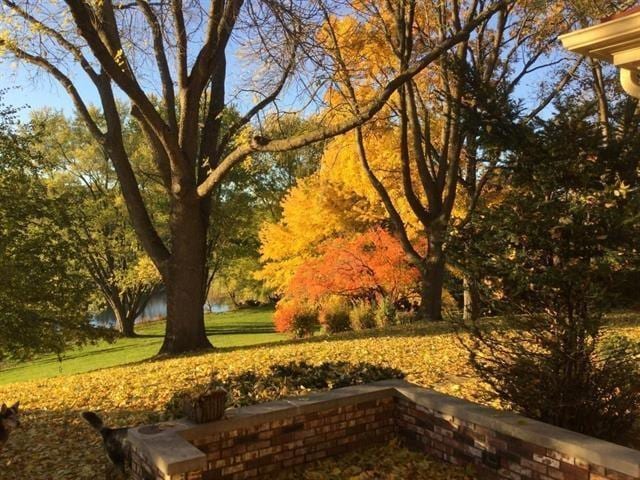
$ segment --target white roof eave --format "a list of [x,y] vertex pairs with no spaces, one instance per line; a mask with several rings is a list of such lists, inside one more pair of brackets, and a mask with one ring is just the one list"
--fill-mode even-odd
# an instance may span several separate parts
[[[570,51],[606,61],[623,68],[636,67],[640,65],[640,12],[629,15],[559,36],[564,48]],[[635,52],[639,55],[634,56]]]
[[625,16],[566,34],[559,37],[563,45],[567,50],[611,63],[620,68],[620,81],[623,88],[628,94],[636,98],[640,98],[640,79],[637,72],[640,67],[640,11]]

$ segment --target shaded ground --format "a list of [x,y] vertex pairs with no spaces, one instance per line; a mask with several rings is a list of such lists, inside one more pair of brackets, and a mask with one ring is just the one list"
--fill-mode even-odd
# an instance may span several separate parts
[[[481,386],[469,370],[465,354],[459,346],[455,336],[445,324],[423,324],[411,326],[325,337],[319,336],[310,340],[243,347],[231,347],[212,353],[144,362],[74,375],[0,385],[0,403],[20,400],[24,410],[21,429],[13,433],[0,456],[0,476],[1,480],[48,479],[92,480],[103,477],[104,456],[98,436],[78,415],[82,410],[97,410],[105,417],[107,424],[120,426],[151,422],[158,419],[168,401],[176,391],[200,383],[208,382],[214,369],[220,376],[252,370],[264,374],[272,364],[303,360],[315,364],[329,361],[366,362],[401,369],[409,381],[467,399],[484,402]],[[640,340],[640,317],[637,313],[614,316],[610,328]],[[422,477],[364,476],[360,480],[372,478],[393,479]]]
[[[0,385],[10,383],[92,371],[97,369],[111,367],[144,360],[156,355],[162,342],[165,325],[164,320],[143,325],[136,328],[139,337],[118,339],[115,343],[100,342],[95,345],[90,345],[67,352],[61,361],[54,355],[43,356],[33,361],[4,366],[0,364]],[[215,347],[224,348],[261,344],[281,340],[287,337],[274,332],[272,321],[272,308],[256,308],[223,313],[205,315],[207,334]]]

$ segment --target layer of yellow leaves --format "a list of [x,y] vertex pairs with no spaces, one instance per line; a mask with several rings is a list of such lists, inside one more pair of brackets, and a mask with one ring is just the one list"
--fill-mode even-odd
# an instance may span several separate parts
[[283,473],[275,478],[278,480],[412,480],[467,480],[472,478],[464,469],[441,463],[420,453],[412,452],[404,448],[394,440],[392,443],[347,454],[338,458],[325,460],[310,466]]
[[[252,369],[262,373],[272,364],[305,360],[312,363],[327,361],[369,362],[398,368],[405,372],[409,381],[468,399],[478,400],[479,383],[472,379],[467,365],[465,352],[459,347],[454,335],[441,326],[398,328],[375,334],[351,334],[333,338],[239,349],[231,351],[157,361],[107,369],[90,373],[0,386],[0,401],[9,403],[19,399],[24,410],[21,428],[13,433],[0,456],[0,476],[2,480],[84,479],[91,480],[102,476],[104,457],[98,437],[78,415],[85,410],[98,410],[104,415],[107,424],[121,426],[154,421],[163,411],[166,403],[175,392],[198,383],[208,382],[213,368],[220,372],[237,373]],[[640,339],[640,327],[632,323],[620,328],[623,333]]]

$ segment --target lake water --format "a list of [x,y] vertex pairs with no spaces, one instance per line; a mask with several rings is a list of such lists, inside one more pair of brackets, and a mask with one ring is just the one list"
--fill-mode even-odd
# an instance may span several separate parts
[[[166,317],[167,309],[166,294],[163,292],[159,292],[150,299],[141,315],[136,320],[136,324],[156,320],[160,318]],[[102,312],[94,318],[93,323],[104,326],[115,326],[115,317],[110,309]],[[210,311],[209,307],[202,309],[206,312],[219,313],[228,311],[230,309],[228,305],[219,304],[213,306]]]

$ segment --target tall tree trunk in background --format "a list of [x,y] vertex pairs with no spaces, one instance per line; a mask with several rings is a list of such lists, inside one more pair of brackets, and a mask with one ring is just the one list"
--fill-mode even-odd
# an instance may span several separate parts
[[137,316],[128,315],[123,309],[114,309],[113,312],[115,319],[116,323],[116,327],[123,337],[131,338],[136,336],[135,331],[135,320]]
[[590,59],[592,76],[593,76],[593,90],[596,96],[598,111],[598,119],[604,142],[607,144],[611,141],[611,128],[609,114],[609,104],[607,100],[606,89],[601,67],[598,61]]
[[152,294],[157,290],[157,286],[144,286],[137,288],[132,288],[121,293],[119,286],[108,283],[108,279],[95,275],[94,279],[102,292],[107,304],[114,316],[116,329],[124,337],[135,337],[135,321],[143,312]]
[[107,297],[105,293],[105,296],[109,307],[114,316],[116,330],[121,333],[122,336],[127,337],[135,337],[133,322],[135,320],[135,316],[130,325],[126,309],[123,303],[118,295],[112,295],[110,291]]
[[152,295],[158,290],[158,285],[153,286],[149,285],[141,286],[137,288],[133,287],[123,292],[119,291],[117,284],[107,287],[101,287],[106,299],[108,305],[114,315],[117,330],[125,337],[135,337],[135,321],[143,312]]
[[430,321],[438,321],[442,320],[442,299],[444,286],[445,266],[446,262],[442,238],[439,232],[432,235],[429,239],[429,243],[427,255],[425,260],[426,270],[422,277],[421,294],[421,306],[418,314],[425,320]]
[[477,279],[472,275],[468,274],[464,274],[463,281],[463,320],[466,322],[472,322],[476,320],[480,317],[480,294]]
[[[483,188],[492,172],[494,168],[493,164],[489,164],[485,166],[484,174],[478,179],[479,149],[473,132],[468,136],[466,154],[465,176],[458,179],[462,186],[462,190],[467,198],[467,207],[466,216],[459,225],[463,226],[471,222]],[[480,298],[477,274],[468,270],[468,268],[463,267],[463,321],[470,322],[477,320],[480,315]],[[464,260],[468,260],[472,254],[469,244],[464,247]]]
[[[441,57],[436,81],[421,84],[413,81],[407,82],[398,89],[398,101],[394,108],[398,121],[393,125],[398,128],[400,169],[404,198],[412,213],[419,222],[419,233],[427,242],[427,252],[420,252],[410,238],[406,226],[409,222],[398,210],[387,188],[373,170],[368,160],[362,129],[356,128],[356,135],[359,157],[368,178],[388,213],[394,234],[401,244],[410,261],[420,273],[420,289],[421,303],[418,314],[425,320],[437,321],[442,319],[442,299],[444,284],[446,259],[445,244],[457,191],[458,173],[464,137],[461,131],[462,118],[460,110],[463,79],[459,74],[457,66],[466,51],[467,43],[466,39],[454,49]],[[404,70],[414,52],[414,6],[401,3],[391,9],[398,29],[397,38],[389,38],[398,61],[399,70]],[[336,41],[336,60],[348,77],[346,65]],[[350,83],[346,83],[354,105],[356,97],[355,87]],[[433,140],[437,135],[441,140],[437,147]],[[443,31],[449,26],[442,25]]]

